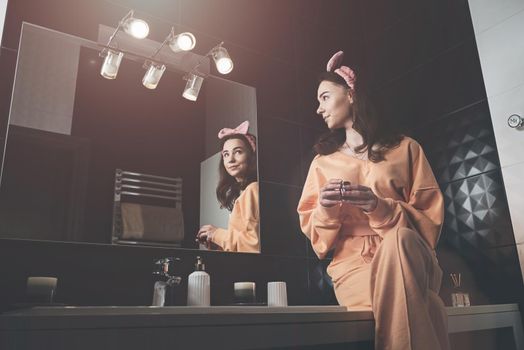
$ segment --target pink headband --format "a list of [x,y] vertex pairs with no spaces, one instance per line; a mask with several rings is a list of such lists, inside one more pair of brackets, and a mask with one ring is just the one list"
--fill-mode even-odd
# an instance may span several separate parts
[[326,68],[328,72],[334,72],[342,77],[350,89],[350,90],[354,90],[354,85],[356,80],[356,76],[353,70],[346,66],[341,65],[343,57],[343,51],[339,51],[333,55],[330,59],[327,64],[327,68]]
[[222,139],[227,136],[232,135],[238,135],[236,134],[244,135],[248,141],[251,147],[254,152],[256,151],[256,147],[255,136],[249,133],[248,134],[249,125],[249,121],[245,121],[242,123],[234,129],[226,128],[221,129],[218,134],[218,139]]

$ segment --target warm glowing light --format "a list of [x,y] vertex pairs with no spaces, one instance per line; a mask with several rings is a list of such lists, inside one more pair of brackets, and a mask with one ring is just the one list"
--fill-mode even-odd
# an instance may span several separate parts
[[231,59],[229,58],[221,58],[216,61],[216,66],[218,71],[222,74],[226,74],[230,73],[233,69],[233,63]]
[[146,88],[151,89],[155,89],[157,86],[163,74],[166,69],[166,66],[162,64],[163,65],[157,65],[153,63],[152,63],[147,70],[142,80],[142,83]]
[[213,59],[214,59],[217,70],[222,74],[226,74],[230,73],[233,69],[233,62],[225,48],[220,46],[213,53]]
[[195,47],[196,41],[195,37],[192,33],[186,32],[179,34],[172,39],[169,44],[170,48],[175,52],[185,51],[189,51],[193,49]]
[[118,73],[119,67],[121,63],[123,57],[123,53],[116,51],[108,50],[103,63],[100,73],[104,78],[109,79],[115,79]]
[[123,26],[124,27],[124,31],[130,35],[138,39],[142,39],[148,36],[149,31],[149,27],[147,23],[143,20],[134,18],[128,18],[130,19],[126,20]]
[[191,101],[196,101],[203,82],[204,78],[194,74],[191,74],[187,80],[186,86],[185,86],[183,94],[183,97]]

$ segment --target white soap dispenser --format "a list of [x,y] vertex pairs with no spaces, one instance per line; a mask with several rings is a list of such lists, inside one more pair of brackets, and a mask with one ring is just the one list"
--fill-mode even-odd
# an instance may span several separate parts
[[202,259],[199,255],[197,258],[197,262],[195,266],[195,271],[188,276],[188,285],[187,302],[187,306],[210,306],[210,278],[209,274],[205,270],[205,266],[202,261]]

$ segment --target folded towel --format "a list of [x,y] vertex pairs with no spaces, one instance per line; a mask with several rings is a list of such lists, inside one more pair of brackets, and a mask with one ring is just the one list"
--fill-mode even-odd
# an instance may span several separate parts
[[121,205],[121,213],[123,228],[120,239],[129,240],[152,241],[159,242],[180,243],[184,237],[184,224],[182,211],[180,204],[176,207],[165,207],[123,202]]

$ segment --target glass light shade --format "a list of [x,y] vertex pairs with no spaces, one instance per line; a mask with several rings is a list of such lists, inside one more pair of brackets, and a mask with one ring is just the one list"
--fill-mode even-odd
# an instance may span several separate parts
[[197,75],[191,74],[187,80],[186,86],[185,86],[183,94],[183,97],[191,101],[196,101],[203,82],[204,78]]
[[151,89],[155,89],[157,86],[163,74],[166,69],[166,66],[162,64],[162,65],[151,64],[147,70],[142,80],[142,83],[146,88]]
[[116,51],[108,50],[103,63],[100,73],[104,78],[109,79],[114,79],[116,78],[124,53]]
[[213,57],[217,70],[222,74],[226,74],[230,73],[233,69],[233,62],[229,55],[227,51],[224,47],[218,47],[213,53],[212,57]]
[[123,27],[124,31],[128,34],[138,39],[142,39],[148,36],[149,31],[149,27],[147,23],[143,20],[134,18],[131,17],[124,22]]
[[192,33],[188,32],[184,32],[177,35],[171,40],[170,39],[169,45],[172,51],[177,52],[184,51],[188,51],[192,50],[195,46],[196,42],[196,38],[195,37]]

